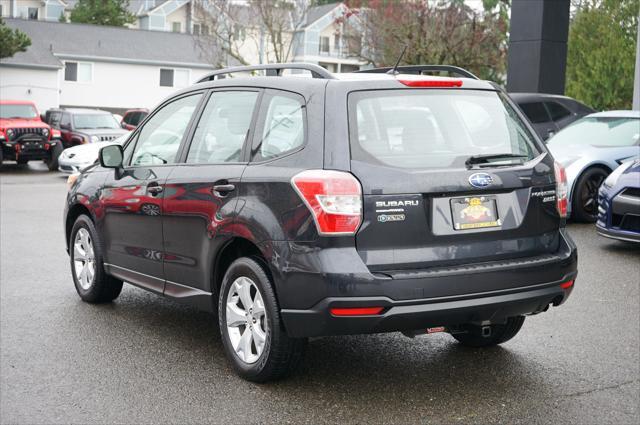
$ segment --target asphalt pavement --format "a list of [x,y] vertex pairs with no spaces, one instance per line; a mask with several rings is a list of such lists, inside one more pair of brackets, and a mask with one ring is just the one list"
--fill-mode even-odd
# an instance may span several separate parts
[[214,317],[128,285],[113,304],[95,306],[80,302],[71,280],[62,227],[65,176],[47,172],[43,164],[31,164],[27,167],[8,165],[0,172],[0,422],[4,424],[69,423],[336,423],[594,423],[640,424],[640,246],[597,237],[593,225],[570,224],[569,229],[579,248],[579,274],[573,294],[565,305],[527,319],[520,334],[500,347],[482,350],[461,348],[449,335],[438,334],[410,339],[398,333],[369,336],[330,337],[311,340],[304,363],[296,375],[284,381],[260,385],[248,383],[235,376],[224,357]]

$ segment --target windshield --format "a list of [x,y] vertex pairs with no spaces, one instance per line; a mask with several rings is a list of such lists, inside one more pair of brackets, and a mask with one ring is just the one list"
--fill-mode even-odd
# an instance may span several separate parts
[[609,147],[618,147],[639,145],[640,139],[640,119],[636,118],[616,117],[586,117],[572,124],[561,131],[549,140],[549,146],[572,145],[587,145]]
[[532,136],[513,109],[502,96],[492,91],[413,89],[357,92],[350,95],[349,104],[352,159],[404,168],[438,168],[463,167],[466,160],[472,156],[496,154],[496,158],[486,161],[492,163],[510,163],[530,160],[539,154]]
[[6,119],[15,118],[32,119],[38,116],[36,109],[32,105],[26,104],[0,104],[0,118]]
[[108,129],[113,129],[120,128],[118,123],[116,119],[110,114],[78,114],[73,116],[74,124],[75,129],[99,129],[103,128]]

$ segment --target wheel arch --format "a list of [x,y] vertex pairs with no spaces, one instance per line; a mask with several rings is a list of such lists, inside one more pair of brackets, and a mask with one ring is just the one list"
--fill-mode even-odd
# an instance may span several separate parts
[[65,237],[67,250],[68,250],[71,231],[75,222],[80,215],[86,215],[95,223],[94,218],[89,209],[84,205],[80,203],[76,203],[69,207],[65,222]]
[[573,203],[574,193],[577,183],[580,179],[587,171],[591,169],[598,168],[603,169],[608,175],[613,171],[611,167],[607,163],[603,162],[592,162],[581,169],[579,173],[575,177],[572,182],[571,189],[569,193],[569,200],[568,198],[569,203]]
[[270,279],[273,281],[273,274],[270,268],[267,256],[259,246],[253,242],[243,237],[234,237],[223,246],[217,254],[214,260],[211,287],[211,292],[217,299],[224,276],[230,265],[237,259],[243,257],[249,257],[261,263]]

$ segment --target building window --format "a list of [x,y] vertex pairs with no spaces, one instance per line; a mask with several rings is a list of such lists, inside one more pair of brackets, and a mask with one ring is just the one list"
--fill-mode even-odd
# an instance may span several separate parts
[[320,53],[323,54],[329,54],[330,50],[330,38],[328,37],[320,37]]
[[2,4],[0,4],[0,16],[4,16]]
[[172,22],[172,31],[175,32],[181,32],[181,22]]
[[31,20],[38,20],[38,8],[29,7],[28,10],[28,19]]
[[189,70],[183,69],[172,69],[160,68],[160,87],[175,87],[177,88],[189,86]]
[[209,33],[208,26],[204,24],[196,23],[193,26],[193,34],[196,35],[209,35]]
[[334,37],[334,49],[335,51],[339,51],[340,49],[340,36],[339,34],[335,34]]
[[92,81],[92,64],[84,62],[65,62],[65,81],[84,82],[84,83]]

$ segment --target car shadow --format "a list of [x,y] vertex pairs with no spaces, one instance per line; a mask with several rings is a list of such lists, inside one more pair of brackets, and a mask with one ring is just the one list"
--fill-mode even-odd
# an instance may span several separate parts
[[[79,314],[95,316],[102,334],[84,333],[78,336],[88,343],[112,339],[111,343],[138,341],[140,345],[130,355],[144,358],[153,355],[158,367],[169,368],[176,374],[185,374],[201,384],[213,386],[220,376],[238,386],[252,388],[263,398],[256,402],[266,409],[276,409],[267,400],[293,397],[302,400],[322,400],[328,391],[350,398],[347,404],[366,410],[388,410],[401,414],[403,409],[419,407],[433,413],[446,403],[466,403],[471,412],[484,408],[487,401],[536,394],[552,390],[542,377],[539,364],[509,349],[509,345],[483,349],[464,348],[446,333],[408,339],[399,333],[315,338],[309,341],[305,358],[297,371],[287,379],[257,386],[236,376],[225,358],[215,316],[138,289],[127,288],[115,303],[95,306],[78,301]],[[405,400],[399,405],[385,406],[383,401],[388,397]]]

